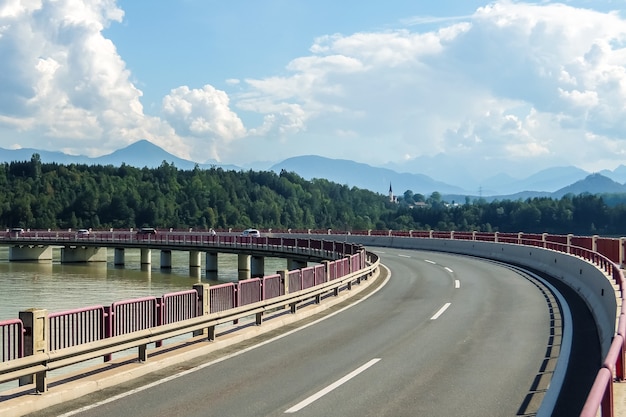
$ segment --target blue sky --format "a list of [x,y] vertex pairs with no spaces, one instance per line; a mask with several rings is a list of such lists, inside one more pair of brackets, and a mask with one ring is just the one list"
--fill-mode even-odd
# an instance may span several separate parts
[[550,2],[447,0],[390,0],[385,2],[274,0],[234,1],[192,0],[147,2],[124,0],[0,0],[0,147],[45,149],[90,156],[105,155],[144,138],[177,156],[201,163],[212,162],[262,169],[289,157],[312,154],[420,173],[448,182],[471,176],[478,180],[503,172],[520,179],[547,167],[572,165],[593,172],[626,164],[626,0],[607,0]]

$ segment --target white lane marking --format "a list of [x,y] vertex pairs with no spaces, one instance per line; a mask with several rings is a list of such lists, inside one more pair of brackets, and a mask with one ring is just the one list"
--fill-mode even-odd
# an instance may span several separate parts
[[425,258],[425,262],[432,264],[436,264],[436,262],[426,259]]
[[323,389],[319,391],[311,396],[285,411],[285,413],[294,413],[309,405],[320,398],[329,393],[343,384],[353,378],[378,362],[382,358],[374,358],[368,362],[345,376]]
[[450,273],[454,273],[454,272],[451,268],[447,267],[443,268]]
[[458,288],[456,289],[460,288],[460,280],[456,279],[458,280],[455,280],[455,288]]
[[410,258],[410,257],[409,255],[399,254],[398,255],[399,257]]
[[106,399],[77,409],[58,416],[56,417],[68,417],[100,406],[151,388],[158,385],[175,379],[210,366],[245,353],[262,346],[283,338],[320,322],[336,315],[364,301],[376,293],[386,285],[392,276],[391,271],[384,265],[380,265],[387,270],[387,276],[383,283],[371,293],[363,297],[363,298],[332,313],[319,319],[275,337],[233,353],[229,354],[217,359],[179,373],[129,391],[124,392],[115,396]]
[[442,307],[441,307],[439,311],[434,315],[431,318],[431,320],[435,320],[441,316],[447,309],[451,304],[452,303],[447,303]]

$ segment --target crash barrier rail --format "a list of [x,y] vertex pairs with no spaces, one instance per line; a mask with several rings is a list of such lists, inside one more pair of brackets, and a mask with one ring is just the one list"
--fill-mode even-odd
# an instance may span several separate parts
[[[275,275],[219,285],[198,284],[191,290],[168,294],[159,297],[147,297],[113,303],[110,307],[96,306],[49,314],[42,310],[23,311],[25,320],[9,320],[0,322],[0,331],[3,356],[9,359],[0,363],[0,383],[19,380],[21,385],[35,384],[36,392],[47,392],[47,372],[101,357],[108,362],[112,354],[138,347],[138,359],[145,362],[148,358],[148,344],[152,343],[159,348],[164,340],[190,333],[194,335],[203,334],[205,339],[214,340],[216,326],[230,322],[236,323],[241,318],[254,316],[256,325],[261,325],[264,314],[289,306],[290,313],[295,313],[300,302],[313,300],[319,304],[324,294],[338,295],[341,289],[351,289],[353,284],[371,276],[378,267],[378,256],[366,252],[362,247],[357,251],[347,245],[354,254],[318,265],[290,271],[283,271]],[[35,335],[39,333],[43,336],[38,339]]]

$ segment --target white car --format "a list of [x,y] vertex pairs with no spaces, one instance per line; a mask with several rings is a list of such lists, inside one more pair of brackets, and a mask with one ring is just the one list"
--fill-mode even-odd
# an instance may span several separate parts
[[88,237],[90,235],[90,231],[87,229],[79,229],[77,232],[77,237]]
[[255,229],[246,229],[242,232],[241,236],[248,237],[260,237],[261,235],[259,230]]

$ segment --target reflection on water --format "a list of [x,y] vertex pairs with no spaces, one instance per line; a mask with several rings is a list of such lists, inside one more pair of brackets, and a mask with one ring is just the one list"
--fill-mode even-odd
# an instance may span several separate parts
[[[8,248],[0,247],[0,320],[18,318],[18,312],[31,308],[44,308],[52,312],[97,305],[109,305],[115,301],[125,300],[147,296],[160,296],[167,293],[191,289],[194,284],[201,282],[213,284],[238,281],[237,256],[230,254],[218,254],[218,279],[209,279],[205,270],[205,260],[202,256],[202,267],[189,268],[189,253],[172,251],[172,269],[160,270],[160,251],[152,250],[152,265],[140,265],[140,251],[136,249],[125,249],[125,267],[115,266],[113,260],[114,250],[108,250],[108,261],[88,264],[60,264],[60,249],[54,249],[52,263],[18,262],[8,262]],[[287,264],[286,260],[277,258],[265,258],[265,274],[269,275],[286,268]]]

